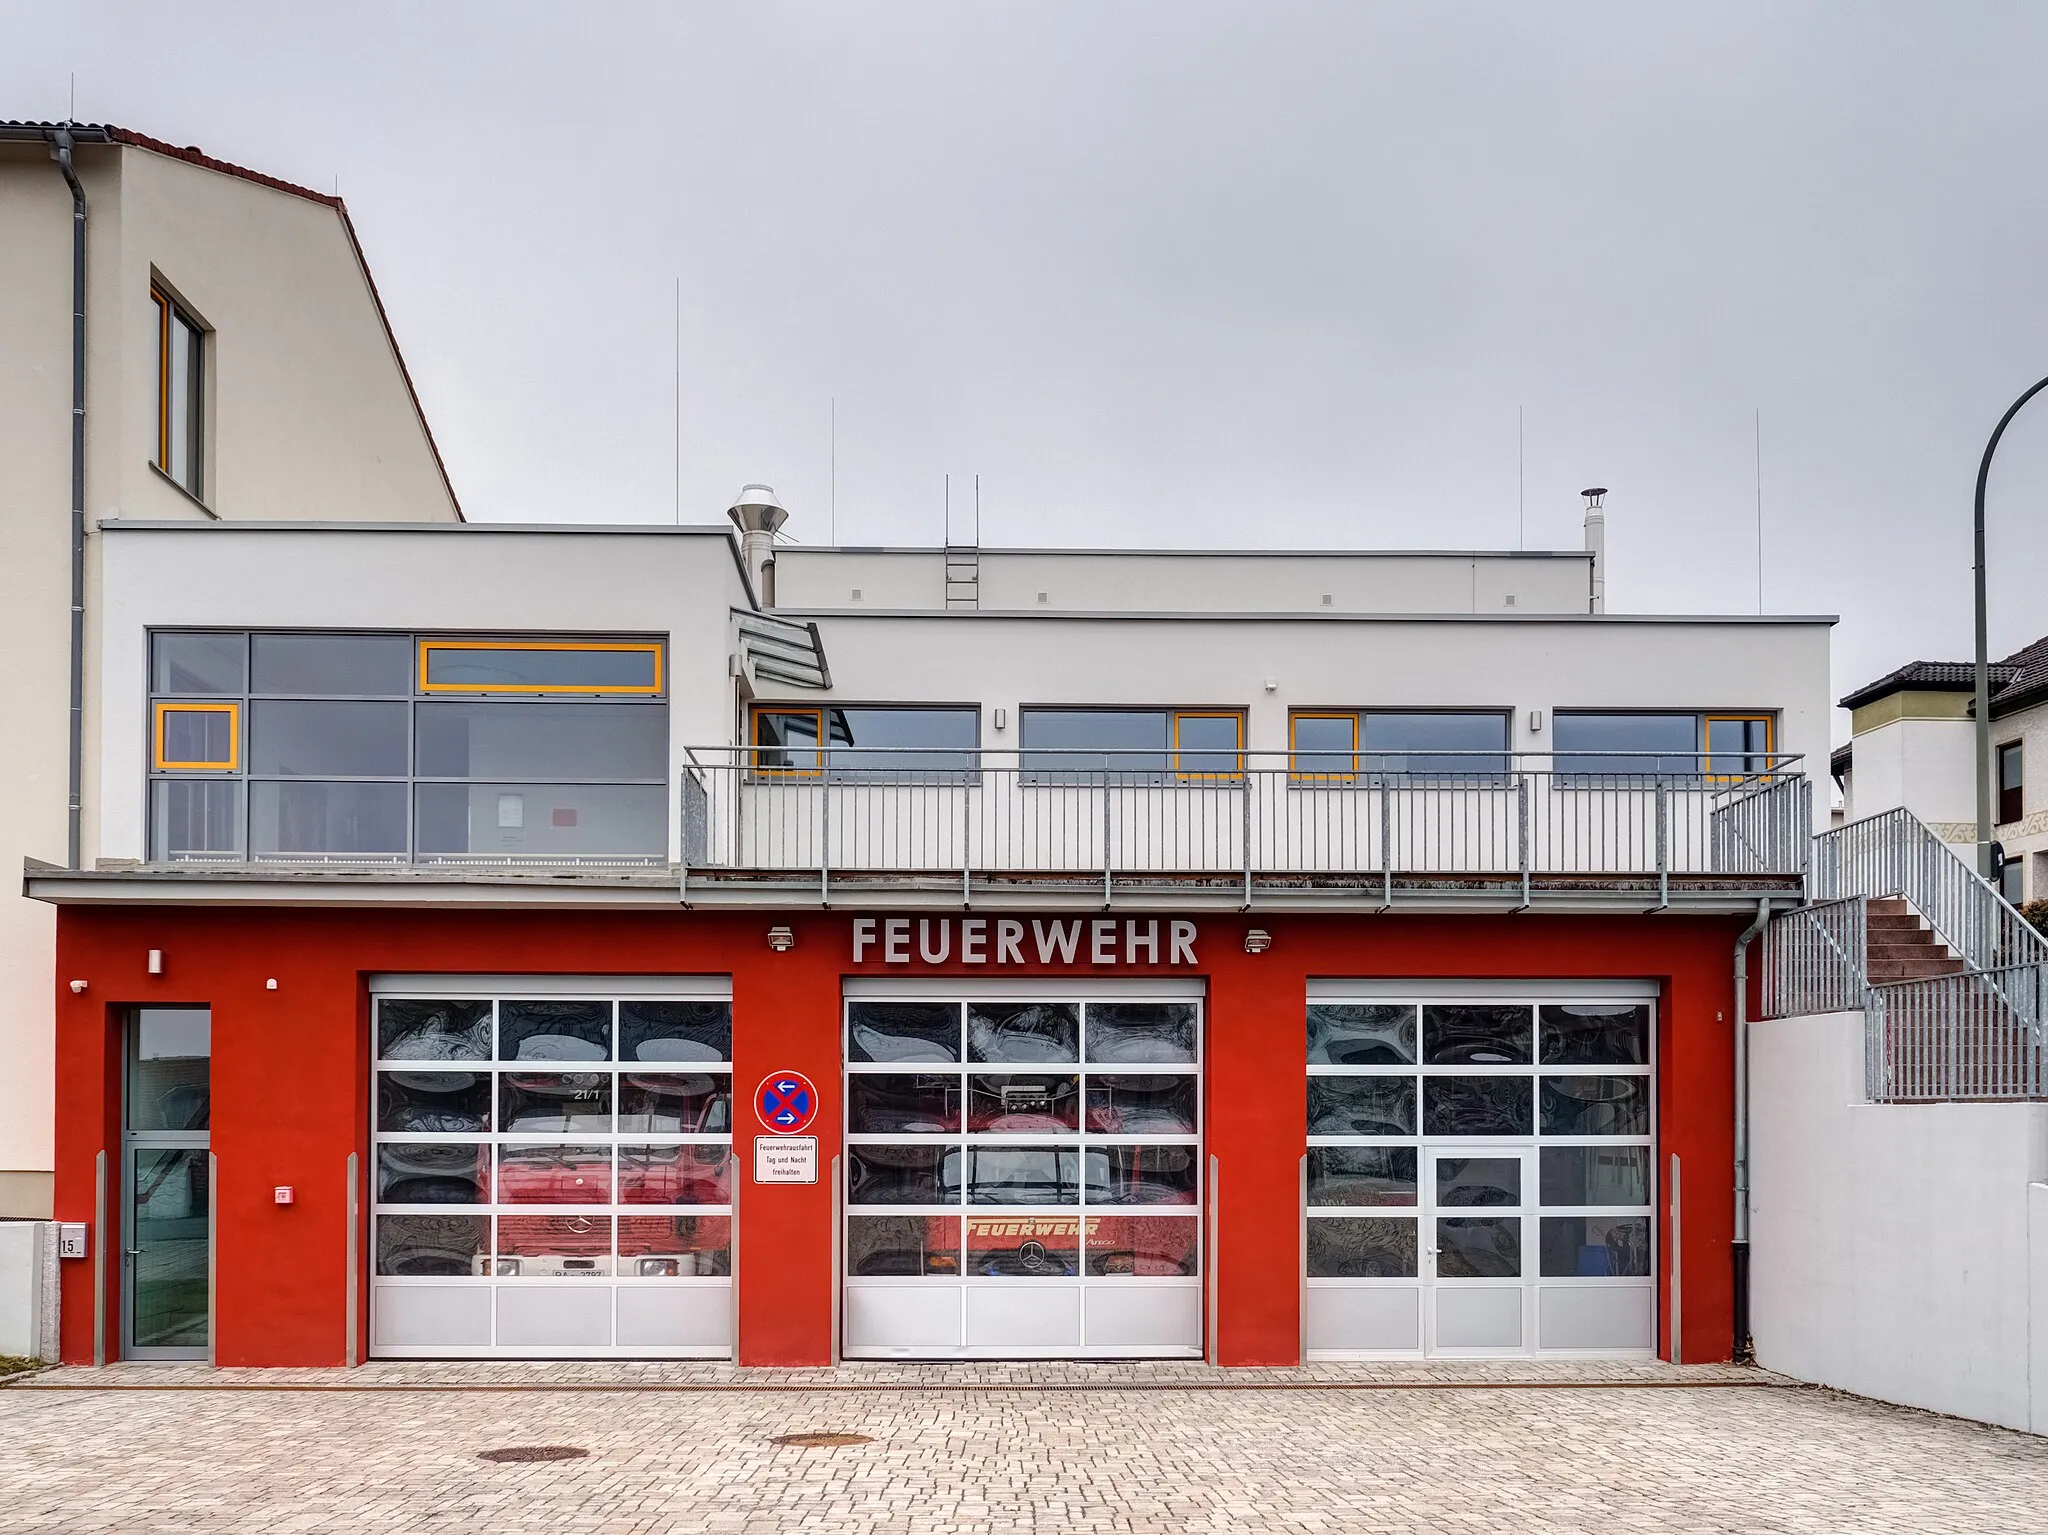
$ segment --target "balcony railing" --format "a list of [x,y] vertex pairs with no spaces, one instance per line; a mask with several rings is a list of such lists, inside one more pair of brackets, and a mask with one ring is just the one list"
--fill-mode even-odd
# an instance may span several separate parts
[[1596,759],[1494,752],[1434,752],[1381,759],[1367,753],[1154,752],[737,748],[693,748],[681,788],[685,896],[713,885],[805,883],[827,900],[845,886],[921,886],[970,898],[1007,889],[1169,893],[1241,900],[1344,894],[1385,905],[1417,888],[1529,905],[1544,890],[1629,891],[1645,905],[1669,904],[1673,893],[1787,888],[1802,879],[1812,832],[1810,785],[1792,757],[1748,757],[1737,772],[1723,759],[1604,753]]

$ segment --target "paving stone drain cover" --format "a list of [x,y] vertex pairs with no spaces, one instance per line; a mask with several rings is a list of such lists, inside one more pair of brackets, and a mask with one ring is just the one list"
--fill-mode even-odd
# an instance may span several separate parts
[[538,1446],[517,1446],[481,1451],[478,1458],[496,1463],[517,1463],[559,1461],[585,1457],[590,1452],[580,1447],[542,1445]]
[[823,1431],[810,1431],[773,1436],[771,1442],[778,1445],[802,1447],[836,1447],[872,1443],[872,1437],[855,1433]]

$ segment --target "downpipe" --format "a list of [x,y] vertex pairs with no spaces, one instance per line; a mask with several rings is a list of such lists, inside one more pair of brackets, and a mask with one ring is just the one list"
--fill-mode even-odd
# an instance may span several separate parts
[[1732,1358],[1739,1363],[1754,1362],[1750,1320],[1751,1271],[1750,1217],[1749,1092],[1747,1021],[1748,949],[1770,919],[1771,900],[1767,897],[1760,899],[1755,918],[1736,940],[1733,956],[1735,1070],[1734,1159],[1734,1234],[1731,1246],[1733,1308]]
[[82,853],[82,796],[84,680],[85,518],[87,202],[73,162],[74,138],[68,127],[50,131],[51,152],[67,184],[73,200],[72,277],[73,301],[72,340],[71,507],[67,844],[67,866],[74,870],[80,868]]

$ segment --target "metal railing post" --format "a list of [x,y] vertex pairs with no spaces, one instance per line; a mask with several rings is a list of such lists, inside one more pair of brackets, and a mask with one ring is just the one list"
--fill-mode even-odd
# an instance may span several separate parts
[[829,905],[829,883],[832,798],[829,767],[825,766],[821,751],[821,767],[818,790],[820,798],[820,829],[819,864],[821,905]]
[[1253,894],[1251,793],[1252,777],[1248,764],[1241,764],[1241,823],[1243,871],[1243,904],[1246,910],[1251,907]]
[[1669,907],[1669,829],[1668,784],[1660,777],[1655,790],[1656,856],[1660,907]]
[[1390,906],[1392,901],[1392,835],[1390,789],[1383,777],[1377,787],[1380,805],[1381,843],[1382,906]]
[[1526,910],[1532,903],[1530,845],[1530,815],[1528,778],[1526,774],[1517,774],[1518,819],[1518,856],[1521,879],[1521,907]]
[[1105,768],[1102,779],[1102,810],[1101,823],[1103,874],[1103,902],[1105,909],[1112,904],[1111,796],[1112,792],[1111,773]]

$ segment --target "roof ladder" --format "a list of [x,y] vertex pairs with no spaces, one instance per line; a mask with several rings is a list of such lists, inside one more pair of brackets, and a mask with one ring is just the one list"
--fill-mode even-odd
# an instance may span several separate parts
[[945,550],[945,606],[949,609],[977,609],[979,605],[979,550],[977,545],[956,545],[949,543]]

